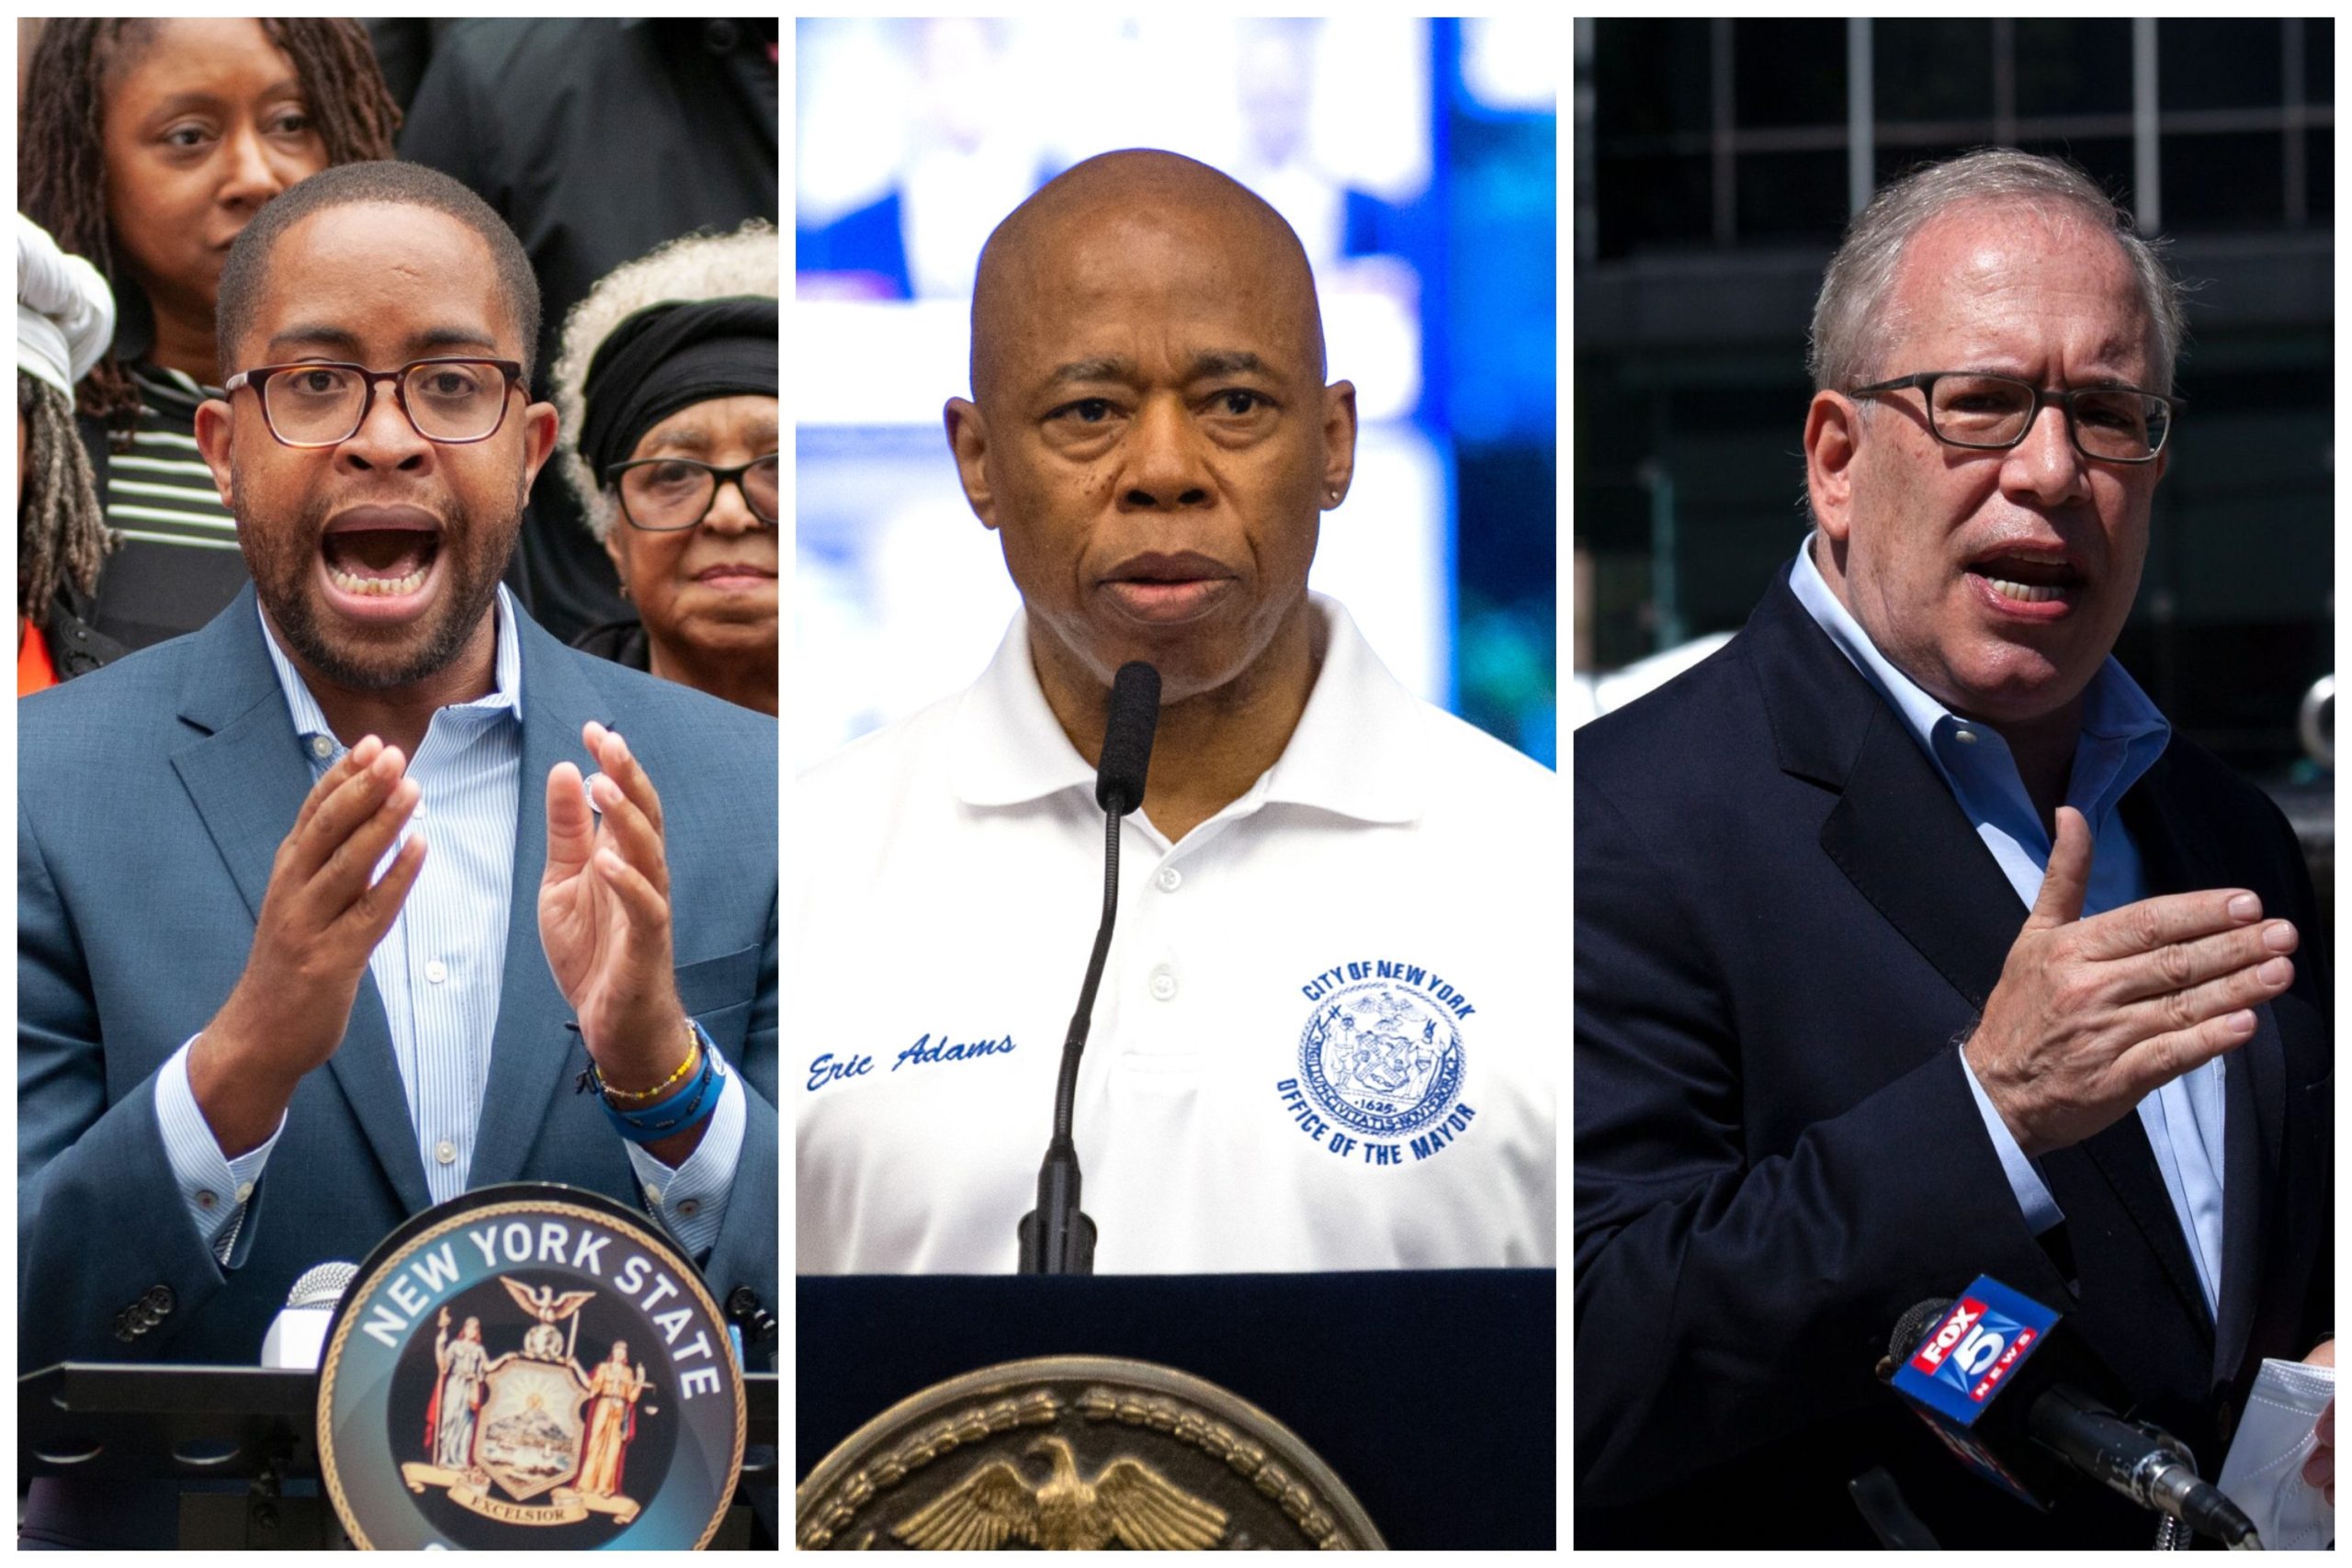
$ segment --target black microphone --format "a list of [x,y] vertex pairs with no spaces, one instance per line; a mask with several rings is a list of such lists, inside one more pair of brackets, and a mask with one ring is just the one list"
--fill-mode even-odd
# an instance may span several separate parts
[[1120,668],[1114,677],[1098,768],[1096,800],[1106,815],[1104,893],[1101,917],[1077,1007],[1068,1030],[1057,1079],[1051,1139],[1038,1175],[1036,1207],[1019,1223],[1020,1274],[1091,1274],[1097,1232],[1094,1223],[1080,1209],[1080,1174],[1071,1133],[1076,1079],[1115,920],[1118,886],[1118,854],[1122,818],[1142,804],[1159,711],[1160,681],[1154,666],[1133,660]]
[[1957,1457],[2003,1489],[2042,1509],[2072,1477],[2084,1477],[2233,1548],[2260,1548],[2251,1519],[2214,1486],[2198,1477],[2194,1458],[2185,1444],[2152,1423],[2125,1420],[2111,1406],[2132,1404],[2122,1385],[2076,1333],[2059,1333],[2060,1314],[1982,1277],[1959,1298],[1919,1302],[1898,1321],[1879,1372]]

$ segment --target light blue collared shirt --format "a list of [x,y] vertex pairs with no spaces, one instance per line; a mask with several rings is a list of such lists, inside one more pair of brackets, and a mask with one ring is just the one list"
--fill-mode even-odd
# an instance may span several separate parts
[[[477,1133],[501,991],[520,796],[522,671],[513,603],[503,584],[497,591],[497,638],[492,691],[480,699],[437,709],[405,773],[421,785],[420,802],[377,874],[413,832],[423,830],[431,847],[424,869],[368,965],[381,997],[431,1198],[440,1203],[465,1191]],[[192,1039],[159,1072],[156,1102],[168,1159],[198,1233],[223,1255],[284,1123],[263,1145],[232,1160],[226,1157],[195,1101],[186,1067]],[[698,1257],[718,1238],[748,1119],[742,1089],[729,1070],[703,1142],[674,1172],[636,1144],[625,1145],[651,1211],[689,1255]],[[264,620],[265,641],[316,780],[346,750]]]
[[[2052,846],[2004,739],[1990,727],[1952,715],[1885,659],[1820,575],[1809,535],[1789,581],[1800,604],[1901,716],[2028,909],[2038,897]],[[2149,895],[2140,856],[2115,807],[2169,743],[2169,726],[2128,672],[2110,656],[2085,689],[2081,730],[2065,801],[2082,813],[2094,837],[2093,862],[2083,912],[2087,917],[2144,898]],[[2209,1308],[2217,1314],[2222,1235],[2223,1063],[2218,1059],[2144,1096],[2137,1108],[2190,1250]],[[1963,1072],[2025,1218],[2037,1235],[2064,1218],[2044,1183],[1991,1103],[1962,1055]]]

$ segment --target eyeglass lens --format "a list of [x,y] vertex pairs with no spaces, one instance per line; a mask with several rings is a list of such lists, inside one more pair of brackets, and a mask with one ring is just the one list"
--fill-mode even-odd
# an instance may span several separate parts
[[[1938,433],[1947,440],[1965,445],[1998,447],[2018,442],[2036,412],[2036,389],[2023,382],[1997,377],[1951,375],[1939,377],[1932,386],[1931,410]],[[2073,435],[2082,449],[2097,457],[2134,460],[2151,456],[2163,444],[2169,412],[2162,400],[2131,390],[2080,389],[2070,394]]]
[[[408,414],[418,433],[426,439],[459,442],[481,439],[498,427],[505,405],[506,381],[499,366],[485,362],[436,362],[409,367],[400,383]],[[369,379],[351,368],[334,366],[305,366],[273,375],[264,387],[267,413],[274,430],[288,441],[326,443],[346,439],[358,429],[367,407]]]
[[[691,527],[701,521],[714,502],[718,479],[709,468],[691,461],[663,460],[623,469],[620,489],[629,519],[641,527],[659,530]],[[778,458],[770,456],[754,462],[742,474],[740,480],[746,503],[760,521],[774,524],[777,515]]]

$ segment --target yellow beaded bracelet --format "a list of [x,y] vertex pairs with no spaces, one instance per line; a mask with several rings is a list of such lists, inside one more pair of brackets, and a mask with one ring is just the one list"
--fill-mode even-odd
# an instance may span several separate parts
[[598,1085],[605,1100],[612,1102],[649,1103],[658,1100],[689,1078],[698,1066],[701,1053],[699,1038],[690,1019],[685,1023],[690,1047],[688,1055],[675,1071],[660,1085],[644,1091],[628,1091],[616,1089],[598,1076]]

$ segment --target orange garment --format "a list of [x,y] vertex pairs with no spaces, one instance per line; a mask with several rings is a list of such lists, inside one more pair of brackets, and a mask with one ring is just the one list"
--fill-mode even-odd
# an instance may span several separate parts
[[20,616],[17,692],[20,698],[56,684],[59,679],[46,646],[46,639],[28,617]]

